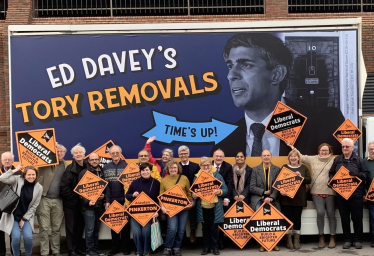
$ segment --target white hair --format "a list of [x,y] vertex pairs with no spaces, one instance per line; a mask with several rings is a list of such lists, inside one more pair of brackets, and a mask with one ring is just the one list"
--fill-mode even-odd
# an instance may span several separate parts
[[374,141],[370,141],[368,144],[368,148],[371,144],[374,144]]
[[188,151],[186,152],[190,153],[190,151],[188,147],[184,145],[183,145],[179,147],[178,150],[178,154],[182,151]]
[[81,148],[84,154],[86,153],[86,152],[85,148],[80,144],[82,143],[79,143],[75,145],[71,150],[71,154],[74,155],[74,152],[79,148]]
[[120,146],[116,145],[112,145],[109,150],[110,153],[111,151],[114,147],[117,147],[119,150],[121,154],[122,152],[122,150]]
[[7,152],[3,152],[1,155],[1,159],[3,159],[6,154],[10,154],[13,160],[14,158],[14,154],[8,151]]
[[348,138],[343,138],[342,143],[341,141],[342,145],[345,141],[346,142],[350,143],[351,146],[354,146],[354,143],[352,139]]
[[67,152],[67,151],[66,147],[61,144],[57,144],[57,148],[58,148],[66,152]]

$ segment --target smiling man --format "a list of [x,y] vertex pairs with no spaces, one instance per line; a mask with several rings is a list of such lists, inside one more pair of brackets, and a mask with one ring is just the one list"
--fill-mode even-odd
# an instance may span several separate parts
[[245,117],[237,122],[237,129],[214,147],[212,151],[222,148],[228,156],[235,156],[238,151],[246,152],[246,156],[260,156],[263,149],[268,149],[273,156],[287,155],[289,151],[285,143],[275,136],[265,130],[275,107],[279,100],[302,114],[308,118],[295,146],[304,154],[315,154],[314,150],[323,142],[332,145],[336,153],[341,153],[338,141],[331,135],[342,124],[344,118],[339,109],[324,107],[310,107],[294,103],[283,96],[288,83],[288,78],[292,65],[293,57],[290,51],[279,38],[268,33],[239,33],[229,39],[224,49],[223,56],[229,70],[227,77],[229,81],[231,94],[235,105],[244,110]]

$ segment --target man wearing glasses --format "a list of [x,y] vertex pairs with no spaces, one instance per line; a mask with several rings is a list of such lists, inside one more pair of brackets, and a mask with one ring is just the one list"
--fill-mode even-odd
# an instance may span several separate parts
[[[81,196],[82,208],[83,215],[85,220],[85,231],[86,251],[86,255],[93,256],[104,255],[104,253],[101,253],[98,248],[98,240],[100,225],[101,223],[100,218],[104,212],[104,194],[101,194],[97,201],[91,201]],[[102,169],[99,164],[100,164],[100,159],[99,155],[95,153],[90,153],[88,160],[88,168],[79,173],[79,179],[80,181],[87,171],[92,173],[97,176],[101,178],[103,177]]]
[[[121,159],[122,149],[118,145],[114,145],[110,148],[109,152],[112,158],[112,162],[105,165],[103,169],[104,178],[108,183],[105,192],[105,209],[108,209],[111,203],[115,200],[119,203],[125,206],[125,193],[123,184],[118,181],[118,177],[127,166],[127,163]],[[108,252],[108,256],[112,256],[122,251],[124,255],[130,255],[130,225],[126,224],[119,234],[112,230],[111,229],[112,243],[112,249]]]
[[[344,242],[343,249],[349,249],[352,245],[357,249],[362,249],[363,227],[363,202],[365,195],[365,182],[369,175],[368,171],[363,160],[354,151],[354,143],[352,139],[348,138],[344,138],[341,143],[343,153],[335,158],[332,166],[329,172],[330,181],[342,166],[349,170],[349,175],[358,177],[363,181],[351,195],[348,200],[337,194],[337,203],[340,215],[344,238]],[[351,234],[350,223],[352,219],[354,230],[354,235]]]

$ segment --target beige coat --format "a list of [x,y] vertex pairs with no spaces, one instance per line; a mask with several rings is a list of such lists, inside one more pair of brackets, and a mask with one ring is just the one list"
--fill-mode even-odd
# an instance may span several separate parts
[[[34,185],[33,197],[29,205],[28,210],[23,217],[28,220],[30,224],[33,231],[34,231],[34,217],[36,209],[40,202],[42,194],[43,188],[38,182]],[[10,170],[0,176],[0,181],[4,183],[12,186],[13,190],[17,189],[16,193],[20,196],[22,188],[24,184],[24,178],[17,175],[13,175],[13,171]],[[10,235],[13,227],[14,222],[14,218],[13,213],[9,214],[3,212],[0,222],[0,230],[1,230]]]

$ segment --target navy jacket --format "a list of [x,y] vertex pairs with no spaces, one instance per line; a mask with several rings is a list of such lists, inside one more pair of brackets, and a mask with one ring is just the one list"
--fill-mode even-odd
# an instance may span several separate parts
[[125,202],[125,198],[124,185],[117,180],[120,175],[125,168],[127,167],[127,163],[121,159],[120,160],[117,165],[113,162],[111,162],[105,165],[103,169],[104,177],[104,178],[108,183],[108,184],[105,190],[105,199],[106,203],[111,203],[115,200],[119,202],[120,204],[124,204]]

